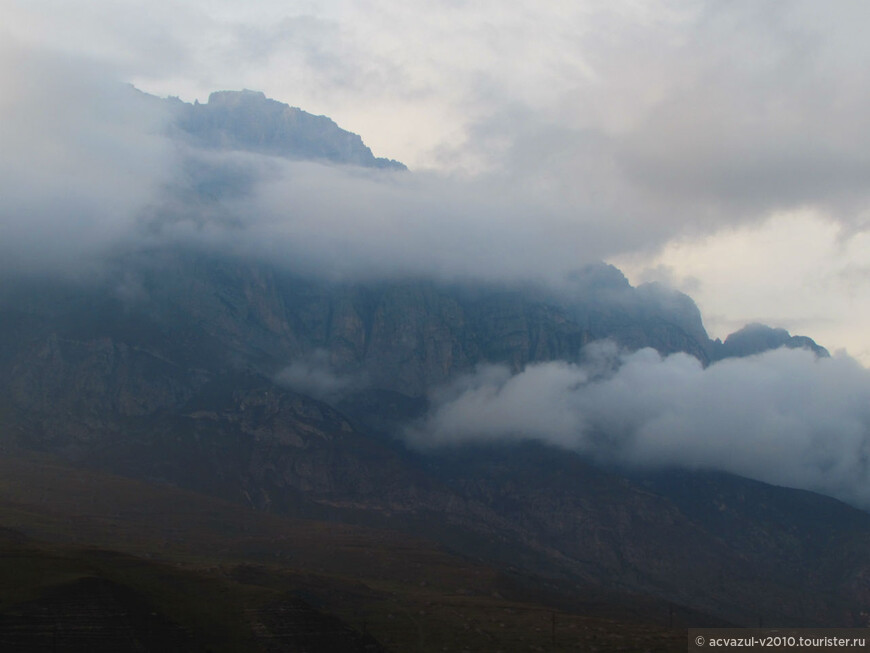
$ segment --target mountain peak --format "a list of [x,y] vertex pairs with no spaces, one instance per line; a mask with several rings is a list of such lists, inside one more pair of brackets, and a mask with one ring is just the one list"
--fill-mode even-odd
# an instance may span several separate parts
[[213,149],[224,149],[258,153],[296,160],[309,160],[386,169],[405,170],[406,166],[394,160],[376,157],[357,134],[344,130],[328,117],[315,115],[270,98],[260,91],[245,89],[240,91],[219,91],[211,93],[207,103],[181,103],[176,107],[177,113],[176,125],[198,146]]
[[719,358],[738,357],[747,356],[782,347],[794,349],[802,348],[812,350],[817,356],[826,357],[830,355],[827,349],[817,344],[813,339],[806,336],[792,336],[786,329],[773,327],[760,323],[752,323],[729,335],[719,347]]

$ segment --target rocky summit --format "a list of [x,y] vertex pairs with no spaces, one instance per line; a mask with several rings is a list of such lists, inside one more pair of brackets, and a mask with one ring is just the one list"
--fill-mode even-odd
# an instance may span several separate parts
[[376,158],[358,135],[342,129],[327,116],[317,116],[268,98],[261,92],[245,90],[213,92],[206,103],[187,104],[179,100],[169,101],[175,117],[175,125],[186,138],[197,146],[218,150],[241,151],[272,155],[290,159],[319,161],[384,169],[405,170],[405,166],[399,162],[384,158]]

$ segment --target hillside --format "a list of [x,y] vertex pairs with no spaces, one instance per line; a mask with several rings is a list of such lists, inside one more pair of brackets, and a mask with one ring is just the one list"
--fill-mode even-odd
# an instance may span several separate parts
[[[678,624],[686,615],[631,597],[597,597],[585,591],[548,586],[453,555],[428,542],[392,531],[282,518],[192,493],[68,467],[48,457],[6,450],[2,461],[3,483],[0,493],[0,515],[7,527],[0,536],[0,643],[9,651],[78,647],[94,651],[142,650],[165,651],[293,650],[296,645],[319,651],[442,650],[498,650],[515,644],[551,646],[555,616],[557,650],[575,650],[594,641],[604,652],[628,645],[659,651],[680,650],[684,633],[667,629],[668,618]],[[34,484],[42,488],[38,497],[31,494]]]

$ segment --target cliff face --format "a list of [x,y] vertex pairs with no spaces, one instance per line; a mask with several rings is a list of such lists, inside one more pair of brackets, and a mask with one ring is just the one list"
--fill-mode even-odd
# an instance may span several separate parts
[[[650,346],[663,354],[686,351],[705,364],[727,355],[752,354],[774,346],[808,346],[824,356],[825,352],[808,338],[791,337],[784,331],[758,327],[734,335],[723,344],[708,339],[695,305],[687,296],[657,287],[632,288],[618,270],[604,266],[589,270],[575,285],[557,292],[543,288],[449,285],[420,281],[386,281],[367,283],[334,283],[302,278],[259,263],[183,251],[163,251],[118,260],[103,277],[82,282],[38,281],[7,288],[0,300],[0,383],[7,408],[54,438],[76,433],[74,440],[91,441],[101,431],[118,433],[120,420],[179,411],[211,378],[230,373],[254,373],[303,395],[338,405],[356,419],[384,428],[420,413],[432,391],[485,363],[502,364],[517,372],[532,362],[579,361],[587,344],[608,338],[628,351]],[[749,332],[754,334],[750,348],[744,343]]]
[[[16,401],[38,402],[40,383],[54,387],[57,393],[81,397],[83,378],[115,379],[111,402],[122,402],[123,388],[135,378],[164,378],[188,375],[188,366],[204,369],[251,368],[269,376],[315,352],[326,353],[325,362],[331,373],[364,377],[366,387],[416,397],[481,363],[505,363],[517,371],[533,361],[577,360],[584,345],[608,337],[629,350],[650,346],[665,354],[684,350],[706,362],[710,345],[691,300],[685,298],[692,311],[669,311],[672,294],[657,295],[625,285],[615,297],[579,292],[558,296],[543,290],[445,286],[427,282],[388,282],[338,285],[292,277],[262,265],[179,253],[127,267],[125,275],[135,277],[136,297],[121,297],[105,284],[80,287],[59,284],[27,290],[28,298],[9,308],[7,319],[31,323],[24,347],[16,347],[18,364],[28,368],[13,374]],[[145,411],[175,404],[172,398],[140,400]],[[64,295],[68,313],[49,314],[56,295]],[[131,366],[141,366],[141,373],[122,381]],[[130,392],[149,397],[154,393],[143,387]],[[137,409],[111,404],[125,414]]]

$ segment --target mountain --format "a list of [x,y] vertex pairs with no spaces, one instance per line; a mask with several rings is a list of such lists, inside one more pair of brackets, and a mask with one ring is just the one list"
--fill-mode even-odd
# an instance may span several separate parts
[[[158,488],[202,493],[236,507],[215,512],[217,531],[237,532],[250,512],[365,529],[374,539],[421,538],[403,549],[420,565],[403,571],[402,583],[420,586],[466,559],[516,579],[541,610],[558,604],[650,623],[677,614],[682,623],[864,626],[870,607],[870,515],[832,499],[704,469],[629,471],[574,452],[525,441],[458,445],[424,452],[406,447],[401,429],[426,414],[438,389],[490,364],[515,372],[545,362],[580,363],[588,344],[608,339],[624,350],[653,349],[663,355],[682,352],[706,366],[726,356],[742,356],[785,345],[826,353],[812,341],[765,327],[751,327],[719,343],[709,339],[693,300],[658,284],[632,287],[619,270],[603,263],[580,269],[559,289],[529,284],[461,283],[419,279],[325,280],[259,260],[175,244],[115,252],[90,276],[6,278],[0,286],[0,445],[8,452],[40,452],[79,467],[96,486],[115,487],[105,473],[137,480],[146,506]],[[214,94],[207,105],[180,105],[178,127],[191,147],[248,151],[383,168],[355,135],[254,92]],[[62,590],[77,595],[121,592],[129,605],[144,605],[142,596],[89,582]],[[366,564],[342,549],[318,582],[343,565]],[[263,555],[280,548],[275,538],[263,536]],[[80,510],[57,505],[57,514],[80,518]],[[151,544],[131,554],[164,555]],[[221,536],[212,533],[208,546],[222,551]],[[432,549],[450,551],[450,560],[429,556]],[[26,488],[38,499],[40,484]]]
[[766,325],[755,323],[746,326],[728,336],[724,342],[715,346],[716,358],[738,357],[747,356],[782,347],[794,349],[802,348],[812,350],[816,355],[825,357],[829,356],[829,351],[815,343],[812,339],[805,336],[792,336],[787,330],[779,328],[775,329]]
[[[733,478],[726,482],[699,474],[709,498],[703,504],[693,477],[668,485],[601,469],[581,457],[540,447],[462,448],[423,456],[391,437],[396,427],[426,411],[427,390],[483,362],[501,362],[518,369],[531,362],[577,357],[583,345],[607,335],[629,346],[653,346],[665,352],[684,349],[703,355],[708,344],[691,336],[700,326],[685,299],[677,299],[678,314],[669,314],[660,293],[632,289],[614,269],[604,270],[620,292],[574,296],[562,305],[526,289],[442,287],[433,283],[336,284],[302,279],[254,263],[168,251],[142,261],[119,261],[139,290],[134,299],[113,292],[117,272],[87,283],[35,281],[6,290],[0,322],[4,433],[22,447],[59,453],[69,460],[133,477],[190,488],[267,511],[409,531],[498,565],[522,568],[527,573],[646,595],[736,623],[752,623],[763,613],[768,623],[856,623],[850,606],[862,604],[860,580],[870,561],[856,554],[870,535],[870,520],[861,512],[812,495]],[[799,572],[803,589],[823,598],[809,603],[788,589]],[[806,515],[841,515],[821,532]],[[773,522],[774,499],[798,506]],[[286,380],[296,361],[304,362],[302,374]],[[335,397],[319,374],[343,388]]]

